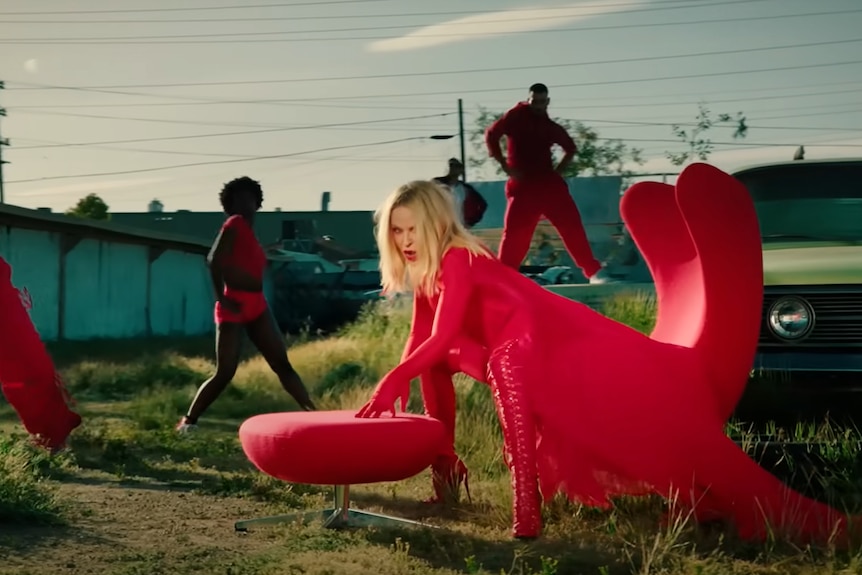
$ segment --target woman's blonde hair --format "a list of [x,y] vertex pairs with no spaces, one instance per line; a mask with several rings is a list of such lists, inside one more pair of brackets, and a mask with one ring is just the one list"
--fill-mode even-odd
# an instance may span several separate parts
[[[375,214],[375,233],[380,259],[379,264],[383,294],[390,294],[407,291],[412,288],[426,295],[433,295],[439,290],[438,279],[442,257],[450,247],[466,248],[474,256],[493,257],[487,247],[464,227],[457,215],[454,199],[450,191],[435,182],[416,180],[403,185],[390,194]],[[422,248],[417,261],[408,266],[400,249],[395,244],[391,230],[391,217],[394,210],[402,206],[410,209],[416,219],[416,232]]]

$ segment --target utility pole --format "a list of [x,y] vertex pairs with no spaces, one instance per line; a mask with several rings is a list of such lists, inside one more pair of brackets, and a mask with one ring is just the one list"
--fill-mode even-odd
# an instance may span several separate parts
[[[0,136],[0,205],[5,204],[4,185],[3,165],[10,162],[3,160],[3,147],[10,145],[9,139],[3,139],[1,134]],[[0,105],[0,118],[5,117],[6,115],[6,110]],[[5,85],[3,81],[0,81],[0,90],[4,89]]]
[[465,133],[464,128],[463,105],[463,100],[459,97],[458,102],[459,132],[461,161],[463,168],[463,180],[465,184],[467,181],[467,168],[465,148]]

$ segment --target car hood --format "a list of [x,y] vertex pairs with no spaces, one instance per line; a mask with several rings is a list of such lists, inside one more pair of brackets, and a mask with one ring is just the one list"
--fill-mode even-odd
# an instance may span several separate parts
[[795,242],[791,243],[768,243],[763,246],[764,286],[797,285],[856,284],[862,284],[862,243],[853,244],[833,242]]

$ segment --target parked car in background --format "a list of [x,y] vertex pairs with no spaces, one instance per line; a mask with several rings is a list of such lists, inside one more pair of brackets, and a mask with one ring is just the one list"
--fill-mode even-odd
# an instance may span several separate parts
[[763,243],[764,279],[764,296],[761,331],[754,369],[755,374],[785,378],[801,375],[822,377],[837,374],[859,374],[859,387],[862,388],[862,159],[836,159],[832,160],[799,160],[761,165],[738,170],[733,175],[745,185],[753,198],[759,218]]

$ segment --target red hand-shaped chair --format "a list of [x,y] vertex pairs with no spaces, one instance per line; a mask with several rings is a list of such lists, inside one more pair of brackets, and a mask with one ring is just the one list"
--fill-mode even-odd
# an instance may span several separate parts
[[377,418],[357,418],[352,410],[270,413],[251,417],[240,426],[239,435],[245,455],[262,472],[285,481],[302,484],[334,486],[334,507],[318,512],[305,512],[239,521],[235,525],[235,530],[246,530],[251,526],[322,518],[326,527],[342,527],[354,524],[393,524],[419,526],[419,522],[349,508],[349,485],[398,481],[410,478],[427,469],[445,446],[446,432],[441,422],[430,417],[405,413]]

